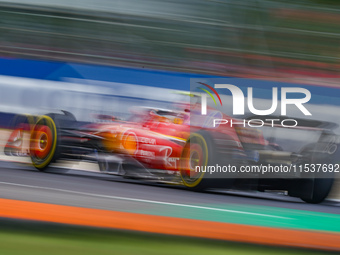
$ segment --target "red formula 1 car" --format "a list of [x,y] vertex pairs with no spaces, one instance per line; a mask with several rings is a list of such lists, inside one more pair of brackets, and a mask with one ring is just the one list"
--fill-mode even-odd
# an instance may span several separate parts
[[[298,149],[291,151],[279,145],[273,136],[265,139],[261,130],[243,126],[239,123],[232,126],[214,123],[214,119],[227,119],[237,121],[217,110],[209,108],[206,117],[200,114],[200,105],[179,111],[153,108],[134,108],[131,118],[127,121],[118,120],[111,116],[98,115],[102,122],[86,123],[77,121],[71,113],[66,112],[49,114],[41,116],[19,116],[14,124],[15,128],[5,148],[6,155],[27,155],[38,170],[43,171],[53,162],[60,158],[69,159],[84,159],[97,161],[101,172],[133,178],[141,178],[163,182],[174,182],[182,184],[191,190],[201,190],[209,188],[222,188],[252,189],[261,191],[270,190],[286,190],[289,195],[299,197],[307,202],[320,203],[328,194],[333,184],[333,175],[321,176],[318,173],[299,171],[304,164],[320,164],[333,162],[338,150],[337,137],[325,127],[325,122],[304,121],[304,126],[290,131],[304,131],[313,133],[315,140]],[[259,167],[269,164],[273,166],[290,166],[290,172],[263,173]],[[28,136],[28,151],[23,150],[25,132]],[[242,167],[248,166],[248,171],[239,172]],[[251,170],[250,166],[257,166],[257,171]],[[215,171],[223,167],[223,171]]]

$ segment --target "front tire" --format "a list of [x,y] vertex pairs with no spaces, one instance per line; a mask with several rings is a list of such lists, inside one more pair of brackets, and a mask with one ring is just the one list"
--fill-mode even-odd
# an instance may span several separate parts
[[214,149],[212,140],[208,133],[204,132],[198,132],[190,135],[183,149],[180,161],[180,175],[182,182],[186,188],[195,191],[202,191],[212,186],[212,179],[207,178],[207,166],[211,165],[213,161],[214,155]]

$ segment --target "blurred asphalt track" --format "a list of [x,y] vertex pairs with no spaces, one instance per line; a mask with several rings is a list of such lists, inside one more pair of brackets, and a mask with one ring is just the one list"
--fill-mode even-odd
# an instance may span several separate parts
[[90,172],[71,170],[65,173],[66,168],[53,168],[47,173],[37,172],[31,165],[0,161],[0,199],[2,206],[0,217],[56,222],[60,223],[145,231],[159,233],[194,236],[236,241],[293,246],[334,250],[340,251],[340,203],[335,201],[327,201],[318,205],[313,205],[304,203],[298,199],[274,194],[241,193],[222,191],[213,191],[204,193],[190,192],[178,186],[163,185],[132,180]]
[[[276,194],[224,191],[214,190],[204,193],[194,192],[188,191],[179,186],[164,185],[156,183],[125,179],[124,178],[96,173],[73,170],[66,172],[64,168],[54,168],[46,173],[38,172],[30,165],[2,161],[0,164],[0,190],[1,198],[15,199],[29,201],[67,205],[101,209],[140,212],[152,211],[154,207],[158,207],[163,203],[146,203],[137,200],[163,201],[165,206],[168,203],[175,203],[189,205],[211,206],[214,205],[235,207],[246,204],[245,208],[258,207],[265,206],[262,212],[265,213],[267,206],[274,207],[278,209],[295,209],[316,212],[338,214],[340,215],[340,202],[332,201],[326,201],[322,204],[316,205],[304,203],[300,199]],[[125,199],[117,199],[108,196],[116,196],[137,199],[136,201]]]
[[[0,218],[9,218],[55,222],[59,223],[144,231],[156,233],[191,236],[236,241],[276,245],[285,245],[309,248],[315,248],[340,251],[340,200],[328,200],[318,205],[307,204],[298,199],[274,193],[229,191],[223,190],[213,190],[204,193],[192,192],[178,185],[166,185],[149,182],[134,180],[98,173],[98,166],[92,163],[82,162],[76,162],[72,164],[60,162],[45,173],[36,171],[29,163],[29,158],[0,155],[0,203],[2,208],[0,212]],[[6,139],[2,139],[0,146],[1,148]]]

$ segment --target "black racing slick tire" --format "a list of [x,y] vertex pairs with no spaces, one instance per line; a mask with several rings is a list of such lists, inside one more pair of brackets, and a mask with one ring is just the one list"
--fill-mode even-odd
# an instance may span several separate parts
[[312,185],[312,189],[311,194],[310,196],[304,197],[305,196],[300,197],[304,202],[313,204],[317,204],[323,202],[327,197],[331,190],[334,180],[333,178],[315,178],[311,180],[308,181],[314,182],[310,185]]
[[[304,174],[299,182],[299,186],[302,190],[300,197],[304,202],[309,203],[315,204],[323,202],[326,199],[332,188],[334,180],[334,173],[332,172],[317,171],[315,168],[315,171]],[[307,166],[320,166],[325,165],[334,164],[335,160],[338,156],[339,152],[338,145],[334,144],[335,149],[331,151],[323,151],[324,144],[312,144],[307,146],[302,150],[301,154],[305,156],[308,160],[305,162]]]

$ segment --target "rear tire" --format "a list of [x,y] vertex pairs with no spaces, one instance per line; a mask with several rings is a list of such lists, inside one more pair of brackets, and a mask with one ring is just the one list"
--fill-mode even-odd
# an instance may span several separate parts
[[[325,198],[326,199],[332,188],[334,180],[334,172],[324,172],[320,172],[310,173],[305,173],[306,178],[302,177],[299,181],[299,187],[302,189],[306,189],[301,191],[303,193],[299,196],[304,202],[309,203],[315,204],[323,202]],[[316,143],[317,144],[311,144],[305,147],[301,152],[301,154],[308,158],[307,163],[311,165],[322,164],[334,164],[334,160],[339,152],[337,146],[333,153],[323,152],[319,149],[324,146],[321,142],[320,144]]]
[[302,200],[307,203],[317,204],[320,203],[326,199],[332,187],[334,179],[333,178],[329,178],[321,179],[315,178],[312,180],[309,181],[313,181],[313,185],[312,188],[313,188],[311,197],[301,197]]
[[54,120],[50,117],[46,115],[40,117],[34,126],[31,133],[30,142],[30,155],[33,166],[40,171],[44,171],[55,158],[56,157],[57,141],[58,140],[57,127]]

